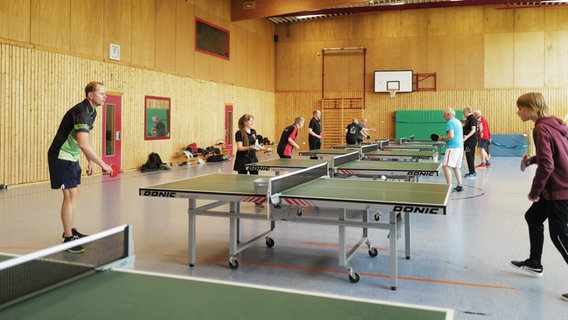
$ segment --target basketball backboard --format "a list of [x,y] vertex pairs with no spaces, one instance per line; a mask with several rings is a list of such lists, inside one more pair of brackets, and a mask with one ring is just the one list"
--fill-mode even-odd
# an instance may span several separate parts
[[413,92],[413,70],[377,70],[374,73],[374,93],[388,93],[391,91],[388,89],[395,89],[396,87],[398,93],[405,92]]

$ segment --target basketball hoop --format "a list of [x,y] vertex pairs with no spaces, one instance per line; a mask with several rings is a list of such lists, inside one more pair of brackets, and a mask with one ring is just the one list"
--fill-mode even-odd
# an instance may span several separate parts
[[390,94],[390,97],[393,98],[396,96],[396,92],[399,90],[396,88],[389,88],[388,90]]

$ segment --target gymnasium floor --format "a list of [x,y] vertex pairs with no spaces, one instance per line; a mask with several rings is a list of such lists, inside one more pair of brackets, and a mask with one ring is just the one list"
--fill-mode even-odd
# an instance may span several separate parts
[[[125,223],[133,224],[137,270],[150,271],[280,287],[357,297],[452,308],[457,319],[565,319],[568,311],[568,302],[560,300],[560,294],[568,292],[568,267],[549,240],[547,231],[543,257],[544,273],[543,278],[534,278],[516,271],[509,265],[509,261],[524,259],[528,256],[528,234],[523,215],[530,204],[526,197],[535,167],[521,173],[518,168],[519,158],[492,158],[493,167],[478,170],[477,179],[464,179],[465,192],[452,193],[447,216],[427,215],[412,215],[412,259],[405,260],[399,243],[399,282],[397,291],[390,291],[386,231],[370,230],[370,238],[379,251],[379,256],[371,259],[364,249],[351,260],[361,279],[357,284],[350,283],[345,269],[337,265],[337,227],[279,222],[273,237],[277,245],[269,249],[261,241],[240,255],[240,266],[236,271],[228,268],[228,220],[220,218],[198,217],[197,264],[191,270],[187,265],[187,200],[139,197],[137,188],[213,172],[232,173],[232,160],[219,163],[180,167],[149,173],[127,172],[114,179],[106,176],[84,177],[75,224],[82,233],[93,233]],[[28,186],[12,187],[0,192],[0,252],[23,254],[59,243],[61,235],[59,212],[62,194],[50,189],[47,182]],[[242,221],[243,236],[267,229],[267,221]],[[443,174],[439,177],[431,178],[430,182],[444,182]],[[350,235],[355,243],[360,233],[354,231]],[[243,210],[256,210],[253,205],[245,204]]]

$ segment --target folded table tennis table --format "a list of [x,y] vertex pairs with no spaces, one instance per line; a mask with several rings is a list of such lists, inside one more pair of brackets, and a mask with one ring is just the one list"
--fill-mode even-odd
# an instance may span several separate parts
[[[329,165],[326,161],[306,169],[302,169],[283,175],[270,177],[230,174],[211,174],[147,187],[139,188],[139,196],[166,198],[187,198],[189,203],[188,244],[188,254],[189,266],[194,267],[196,260],[196,216],[201,215],[228,218],[230,223],[229,242],[229,265],[233,270],[239,267],[238,254],[262,239],[269,248],[276,243],[270,236],[275,228],[275,221],[285,220],[291,223],[303,223],[338,226],[339,249],[338,256],[340,265],[348,268],[350,281],[355,282],[359,281],[359,276],[349,262],[354,253],[363,245],[367,245],[369,256],[374,257],[378,252],[368,238],[368,229],[381,229],[390,231],[389,243],[391,289],[396,290],[398,282],[397,257],[397,239],[401,235],[402,220],[405,220],[405,258],[410,259],[410,223],[409,214],[445,214],[451,186],[444,184],[426,184],[328,178]],[[240,241],[240,219],[266,220],[270,222],[270,228],[245,242]],[[361,239],[347,252],[345,239],[346,227],[361,229]],[[240,205],[247,202],[268,203],[265,213],[243,213]],[[320,210],[318,215],[303,214],[306,207],[328,208],[330,210]],[[388,219],[380,219],[383,212],[388,213]],[[199,200],[209,200],[205,204],[196,202]],[[266,179],[263,183],[258,184],[259,180]]]

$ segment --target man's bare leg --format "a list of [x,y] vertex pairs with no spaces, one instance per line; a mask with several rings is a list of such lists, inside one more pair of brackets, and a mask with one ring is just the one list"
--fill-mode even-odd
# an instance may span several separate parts
[[79,187],[69,189],[63,189],[63,200],[61,208],[61,220],[63,225],[64,233],[64,237],[72,237],[72,229],[74,225],[75,204],[75,200],[78,196],[79,192]]

